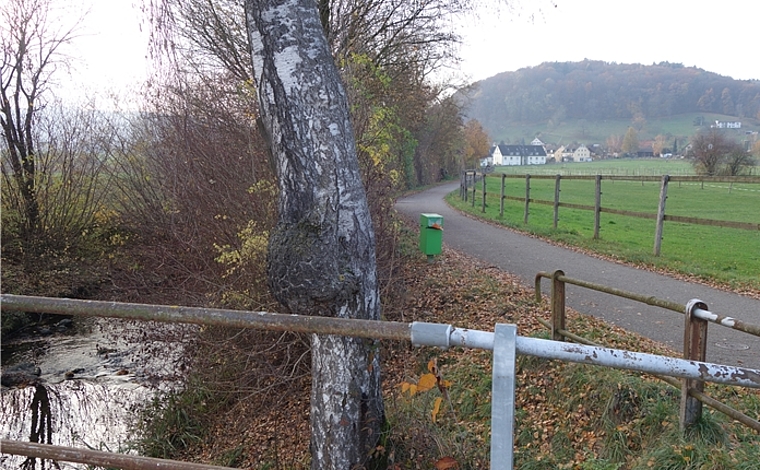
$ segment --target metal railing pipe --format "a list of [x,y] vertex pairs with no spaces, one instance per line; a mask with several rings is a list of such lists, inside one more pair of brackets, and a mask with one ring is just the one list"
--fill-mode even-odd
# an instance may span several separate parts
[[[647,304],[648,305],[656,306],[674,311],[683,314],[684,312],[684,305],[650,296],[643,295],[582,280],[571,278],[564,275],[559,275],[556,279],[562,282],[621,297]],[[535,287],[536,285],[536,298],[539,302],[541,298],[540,282],[541,278],[553,279],[553,273],[539,272],[536,276]]]
[[729,328],[741,331],[756,336],[760,336],[760,326],[750,324],[731,317],[718,315],[709,311],[698,308],[695,308],[692,313],[693,316]]
[[736,385],[751,388],[760,388],[760,370],[688,360],[608,348],[567,343],[531,338],[517,337],[517,353],[550,359],[611,367],[621,369],[642,371],[646,373],[701,380],[718,383]]
[[410,341],[410,324],[397,322],[296,315],[209,308],[142,304],[11,295],[3,293],[0,297],[0,309],[52,314],[87,316],[97,316],[126,319],[147,320],[172,323],[185,323],[259,329],[308,333],[342,335],[356,337]]
[[[645,373],[700,380],[731,385],[736,385],[751,388],[760,388],[760,370],[681,359],[616,349],[517,336],[516,353],[550,359],[639,371]],[[423,343],[412,341],[416,345],[425,345],[446,348],[452,346],[462,346],[490,350],[494,350],[494,332],[489,332],[454,328],[449,325],[415,322],[412,326],[413,337],[420,335],[419,331],[435,331],[435,333],[423,335],[428,339]]]
[[151,470],[155,469],[168,470],[230,470],[230,468],[217,466],[145,457],[92,450],[88,449],[67,447],[17,441],[2,439],[0,445],[3,453],[38,458],[78,463],[127,470]]
[[[760,433],[760,422],[737,410],[717,400],[702,392],[692,388],[688,390],[689,395],[693,396],[703,403],[720,412],[721,412]],[[558,330],[562,335],[578,343],[589,345],[600,346],[600,344],[589,340],[581,336],[572,333],[566,330]],[[680,390],[681,386],[681,381],[672,377],[657,375],[653,376]],[[542,318],[537,318],[538,322],[551,331],[551,324]]]
[[[685,310],[683,305],[651,296],[647,296],[581,280],[568,277],[564,275],[555,276],[554,273],[540,272],[535,275],[535,296],[536,302],[541,302],[541,278],[555,279],[566,283],[625,298],[643,303],[649,305],[664,308],[679,313],[684,314]],[[712,312],[703,309],[695,308],[693,314],[697,317],[725,327],[760,337],[760,326],[748,323],[731,317],[718,315]]]

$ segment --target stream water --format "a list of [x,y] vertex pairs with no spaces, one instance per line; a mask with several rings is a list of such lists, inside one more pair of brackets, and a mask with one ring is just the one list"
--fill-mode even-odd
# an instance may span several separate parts
[[[25,339],[2,344],[2,362],[5,384],[9,371],[22,365],[40,376],[31,375],[10,387],[3,386],[0,410],[0,437],[8,439],[126,453],[131,451],[130,441],[135,440],[139,410],[160,390],[170,388],[179,383],[182,346],[191,328],[104,319],[75,319],[73,324],[55,325]],[[87,466],[60,462],[32,461],[23,457],[0,454],[0,469],[50,468],[73,469]]]

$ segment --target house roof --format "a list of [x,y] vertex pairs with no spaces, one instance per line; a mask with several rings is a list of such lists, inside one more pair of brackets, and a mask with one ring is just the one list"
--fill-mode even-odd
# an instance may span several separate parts
[[500,153],[504,156],[546,156],[546,152],[543,146],[537,145],[514,145],[500,144],[497,146],[492,146],[491,153],[492,155],[498,146]]

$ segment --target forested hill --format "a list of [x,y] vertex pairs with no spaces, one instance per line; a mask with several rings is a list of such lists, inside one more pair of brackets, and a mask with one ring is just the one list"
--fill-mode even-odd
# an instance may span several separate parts
[[649,119],[694,112],[711,113],[760,119],[760,80],[741,81],[699,69],[678,64],[662,63],[655,65],[619,64],[588,60],[581,62],[544,63],[538,66],[500,74],[477,83],[470,94],[471,100],[467,113],[469,117],[477,119],[489,130],[506,121],[558,123],[566,119],[584,119],[591,120],[637,118]]

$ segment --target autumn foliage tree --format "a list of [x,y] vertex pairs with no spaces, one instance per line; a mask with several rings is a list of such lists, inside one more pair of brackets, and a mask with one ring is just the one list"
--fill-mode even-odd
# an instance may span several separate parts
[[629,127],[623,139],[621,146],[621,150],[624,154],[631,155],[636,155],[639,149],[638,133],[633,127]]
[[621,135],[616,135],[614,134],[609,136],[606,140],[607,151],[611,153],[617,153],[621,151],[623,138]]
[[488,134],[477,119],[470,119],[465,123],[464,130],[465,143],[464,154],[464,167],[469,168],[474,168],[478,166],[478,160],[488,155],[490,147],[490,140]]
[[655,138],[653,145],[653,152],[655,156],[658,156],[662,154],[665,148],[666,144],[666,137],[662,135],[657,135]]

